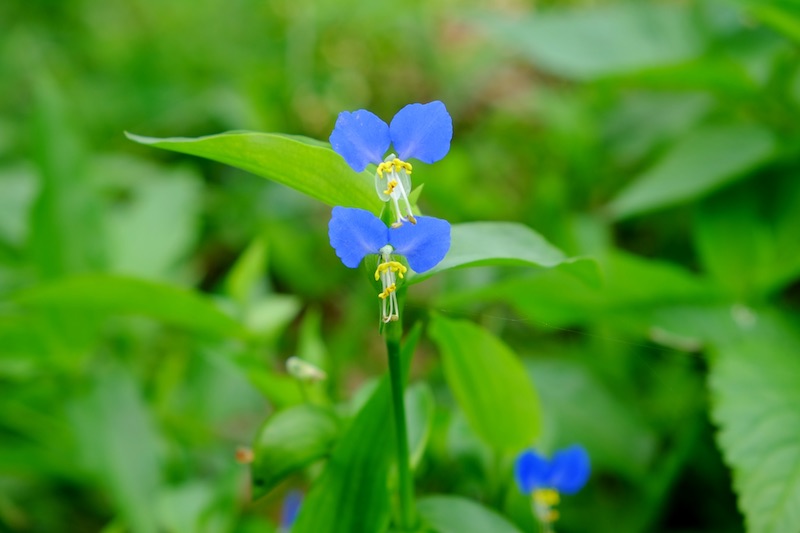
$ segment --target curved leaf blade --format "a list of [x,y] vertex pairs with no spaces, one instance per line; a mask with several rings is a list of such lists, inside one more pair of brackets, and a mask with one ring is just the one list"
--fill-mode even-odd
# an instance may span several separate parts
[[331,206],[359,207],[378,214],[384,205],[374,191],[373,176],[367,171],[356,173],[325,143],[299,136],[270,133],[246,132],[230,132],[195,138],[155,138],[126,133],[127,138],[139,143],[164,149],[202,157],[236,167],[287,186]]
[[522,224],[506,222],[472,222],[453,225],[451,231],[451,247],[446,257],[434,268],[424,273],[411,277],[408,283],[415,283],[443,271],[458,268],[476,266],[505,265],[530,266],[549,268],[560,267],[593,285],[600,284],[600,275],[595,262],[588,258],[569,258],[561,251],[532,229]]
[[470,425],[482,439],[496,449],[505,452],[514,452],[531,445],[539,434],[541,422],[541,416],[537,394],[521,362],[507,346],[484,329],[468,321],[446,319],[436,315],[431,321],[429,334],[441,353],[445,376],[454,396],[463,410]]
[[521,533],[516,527],[499,514],[477,503],[462,497],[441,495],[425,497],[417,502],[418,510],[424,521],[437,533]]
[[63,279],[20,292],[11,299],[16,303],[25,307],[49,308],[98,312],[106,314],[141,315],[185,328],[223,336],[244,336],[245,330],[239,323],[219,309],[213,301],[200,293],[174,286],[132,278],[108,275],[83,275]]

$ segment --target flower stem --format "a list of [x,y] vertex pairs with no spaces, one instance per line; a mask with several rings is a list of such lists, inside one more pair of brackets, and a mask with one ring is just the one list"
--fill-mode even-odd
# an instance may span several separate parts
[[401,358],[400,343],[402,328],[399,322],[389,322],[384,328],[384,334],[386,342],[388,355],[394,417],[398,476],[399,486],[399,500],[400,508],[397,527],[400,532],[413,532],[416,522],[416,514],[414,502],[413,480],[410,465],[404,397],[405,376]]

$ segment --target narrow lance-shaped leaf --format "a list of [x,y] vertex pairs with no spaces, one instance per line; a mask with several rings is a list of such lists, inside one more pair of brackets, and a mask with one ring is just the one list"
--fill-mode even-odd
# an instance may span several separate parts
[[409,278],[409,284],[421,281],[436,273],[452,269],[473,266],[508,265],[529,266],[548,268],[558,267],[575,275],[592,285],[599,284],[600,278],[596,263],[590,258],[570,258],[529,227],[521,224],[505,222],[473,222],[451,225],[451,246],[445,258],[434,268],[424,273]]
[[288,186],[331,206],[357,207],[379,213],[383,205],[375,193],[372,173],[368,171],[357,173],[352,170],[343,159],[325,143],[303,137],[271,133],[243,132],[229,132],[220,134],[195,138],[153,138],[126,133],[129,139],[147,145],[206,158],[233,166]]
[[38,286],[16,294],[11,300],[23,307],[49,308],[73,311],[78,310],[107,314],[140,315],[206,333],[221,335],[244,335],[244,327],[221,311],[213,301],[199,293],[169,285],[130,278],[106,275],[82,275]]
[[[297,520],[292,529],[293,533],[377,533],[385,530],[389,524],[391,507],[388,486],[388,476],[394,449],[391,417],[392,410],[389,377],[385,376],[338,441],[321,477],[315,482],[302,506]],[[402,349],[402,367],[407,366],[420,335],[420,328],[416,327],[410,332]]]
[[521,362],[506,345],[481,327],[466,321],[446,319],[436,315],[431,322],[429,331],[442,356],[445,376],[452,392],[476,433],[494,448],[503,452],[514,452],[531,445],[539,433],[541,417],[538,398]]
[[430,496],[419,500],[418,509],[424,521],[437,533],[520,533],[516,527],[499,514],[477,503],[462,497],[452,496]]

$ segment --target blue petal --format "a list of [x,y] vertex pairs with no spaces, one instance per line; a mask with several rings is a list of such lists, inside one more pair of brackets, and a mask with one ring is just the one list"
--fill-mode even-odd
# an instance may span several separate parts
[[302,502],[303,496],[301,492],[296,490],[291,490],[286,496],[283,501],[281,508],[281,516],[280,525],[282,530],[290,530],[296,519]]
[[532,450],[526,450],[519,455],[515,461],[514,470],[515,478],[520,490],[524,494],[530,494],[534,489],[546,487],[549,475],[550,467],[547,459]]
[[392,142],[397,153],[397,157],[403,160],[414,158],[426,163],[432,163],[443,158],[449,150],[453,132],[452,120],[443,103],[439,101],[434,101],[427,104],[411,104],[406,106],[397,113],[392,120],[389,128]]
[[405,223],[401,227],[389,229],[389,243],[393,246],[395,254],[405,256],[410,267],[417,273],[422,273],[436,266],[446,255],[450,247],[450,224],[446,221],[438,218],[421,216],[416,218],[416,224]]
[[341,112],[338,116],[334,129],[329,139],[334,150],[357,172],[363,171],[369,163],[380,163],[390,144],[389,128],[383,120],[367,110],[358,110],[354,112]]
[[378,254],[380,249],[388,243],[387,226],[370,212],[365,210],[354,208],[348,208],[337,206],[332,209],[332,217],[329,223],[329,235],[330,243],[337,255],[348,268],[356,268],[364,257],[369,254]]
[[578,445],[574,445],[556,453],[551,460],[551,470],[550,474],[549,485],[564,494],[573,494],[577,492],[585,485],[588,480],[590,472],[590,462],[588,454],[582,446]]

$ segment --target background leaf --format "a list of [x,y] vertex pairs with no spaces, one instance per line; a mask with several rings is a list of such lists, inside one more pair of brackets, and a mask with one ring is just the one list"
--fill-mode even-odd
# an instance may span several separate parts
[[692,57],[702,50],[703,42],[690,10],[678,5],[655,5],[636,3],[596,6],[590,9],[543,9],[532,16],[522,17],[486,13],[472,19],[476,25],[489,32],[497,40],[519,52],[536,66],[560,76],[578,79],[590,79],[673,63]]
[[244,331],[241,325],[224,313],[209,299],[199,293],[169,285],[129,278],[106,275],[87,275],[67,278],[18,293],[14,298],[15,303],[27,307],[51,308],[73,312],[77,310],[108,314],[132,314],[145,316],[205,333],[221,335],[242,335]]
[[767,160],[774,154],[775,146],[774,138],[770,131],[758,126],[729,126],[707,127],[696,131],[680,140],[658,163],[623,189],[608,206],[610,213],[616,218],[620,219],[698,198],[725,184],[743,176]]
[[268,492],[284,478],[293,472],[325,456],[331,451],[339,430],[338,422],[332,413],[324,409],[307,404],[303,404],[278,412],[268,419],[259,432],[253,447],[255,457],[252,466],[253,499],[259,498]]
[[746,516],[749,531],[756,533],[777,533],[800,530],[800,468],[797,461],[800,456],[800,367],[800,339],[791,325],[782,323],[762,314],[756,314],[754,324],[739,325],[731,329],[732,336],[719,346],[709,379],[709,385],[714,399],[712,413],[714,419],[721,429],[717,437],[726,460],[734,468],[734,483],[739,496],[740,506]]

